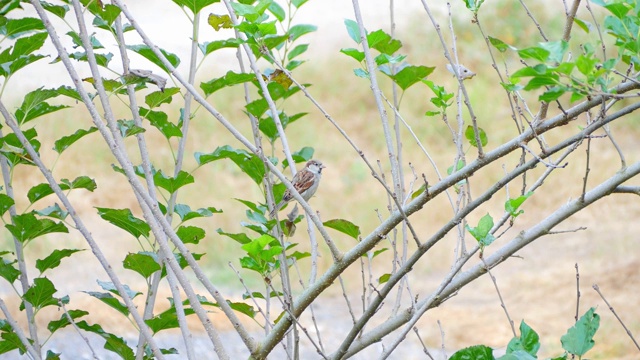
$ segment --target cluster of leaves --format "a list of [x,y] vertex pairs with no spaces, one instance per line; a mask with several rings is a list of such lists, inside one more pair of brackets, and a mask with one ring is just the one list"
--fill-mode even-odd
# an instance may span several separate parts
[[[216,30],[234,28],[246,36],[245,40],[232,38],[198,44],[203,58],[223,48],[235,48],[247,43],[257,58],[263,58],[273,65],[278,61],[289,72],[305,62],[299,58],[307,51],[308,44],[297,44],[300,37],[316,30],[313,25],[292,25],[284,9],[275,1],[234,1],[233,9],[241,21],[234,27],[228,15],[210,15],[209,24]],[[5,85],[15,73],[46,56],[37,53],[48,37],[43,22],[37,18],[25,17],[14,19],[3,16],[20,7],[20,1],[3,2],[0,20],[0,35],[14,42],[0,53],[2,65],[0,72]],[[179,88],[164,88],[152,76],[131,75],[101,79],[109,95],[128,96],[128,85],[134,85],[135,92],[145,89],[148,82],[156,84],[161,90],[148,93],[139,109],[140,116],[165,137],[172,152],[170,139],[183,139],[182,127],[185,117],[193,115],[182,112],[178,119],[162,110],[161,105],[171,103],[176,96],[181,96]],[[246,200],[238,200],[246,205],[249,222],[243,223],[246,229],[257,232],[257,236],[219,232],[237,241],[247,253],[240,261],[242,266],[267,278],[280,266],[278,256],[282,251],[281,244],[269,234],[276,222],[265,218],[266,206]],[[28,192],[29,206],[21,213],[13,214],[5,227],[24,250],[35,239],[53,233],[68,233],[67,212],[58,204],[33,210],[38,201],[54,193],[50,185],[45,183],[32,187]],[[142,276],[150,289],[154,273],[164,277],[166,273],[148,224],[127,209],[96,207],[100,217],[131,235],[140,245],[141,251],[127,254],[122,261],[122,266]],[[168,200],[183,187],[196,182],[192,172],[180,171],[172,176],[161,169],[152,168],[153,181],[162,199],[158,204],[164,215],[176,214],[180,221],[175,227],[176,234],[184,244],[198,245],[206,236],[205,230],[185,222],[222,212],[214,207],[194,209],[185,204],[173,204]],[[61,96],[83,101],[78,92],[69,86],[50,89],[41,88],[28,93],[14,115],[28,141],[38,154],[40,150],[36,119],[70,107],[63,104],[51,104],[51,100]],[[259,120],[259,129],[273,145],[278,137],[273,115],[254,74],[229,72],[225,76],[201,83],[200,87],[206,96],[224,88],[247,83],[253,84],[258,90],[259,98],[246,106],[246,112]],[[36,313],[43,307],[69,303],[69,297],[55,298],[56,287],[44,274],[59,266],[62,260],[76,254],[81,249],[56,249],[35,263],[40,273],[26,292],[19,296],[33,306]],[[99,39],[100,34],[118,40],[115,22],[121,11],[117,6],[90,0],[81,0],[93,19],[93,25],[100,31],[89,36],[99,66],[110,70],[113,53],[107,51]],[[195,152],[198,167],[217,160],[229,159],[260,186],[265,176],[265,167],[261,160],[253,154],[227,146],[222,146],[210,153]],[[97,334],[105,339],[105,348],[125,358],[133,358],[133,351],[122,338],[106,332],[100,325],[75,320],[87,315],[89,311],[74,309],[49,323],[48,330],[52,333],[69,325],[72,318],[80,329]],[[11,173],[17,166],[34,166],[34,161],[15,134],[9,133],[0,138],[0,151],[8,161]],[[267,70],[265,79],[270,98],[281,104],[300,90],[282,70]],[[178,55],[159,49],[172,66],[168,66],[146,45],[127,45],[128,50],[140,55],[168,75],[182,63]],[[130,312],[112,283],[98,281],[103,291],[85,291],[126,318]],[[0,253],[0,276],[12,285],[18,281],[21,273],[15,253],[4,251]],[[22,353],[27,351],[7,322],[3,320],[0,324],[0,354],[17,349]],[[146,321],[154,333],[178,326],[175,306],[171,303],[167,310]],[[97,131],[94,126],[60,138],[55,143],[54,150],[60,157],[72,144]],[[96,181],[86,176],[80,176],[73,180],[61,179],[58,185],[63,192],[81,189],[93,191],[97,188]],[[78,51],[69,54],[72,60],[83,62],[90,61],[78,32],[71,29],[66,33]],[[120,119],[116,124],[123,139],[149,130],[130,119]],[[194,15],[218,0],[174,1],[175,5],[190,10]],[[70,0],[61,6],[42,2],[45,11],[64,20],[70,9]],[[0,193],[0,215],[5,216],[15,204],[14,198]],[[313,156],[314,149],[305,147],[294,153],[294,162],[305,162]],[[306,258],[309,254],[290,250],[298,244],[286,244],[287,262]],[[289,116],[279,109],[278,116],[284,127],[302,118],[305,112]],[[228,302],[232,308],[250,317],[255,316],[255,310],[247,304]],[[178,251],[173,254],[182,268],[189,265]],[[127,287],[128,297],[134,298],[144,293]],[[276,185],[276,197],[282,198],[285,185]],[[142,178],[147,177],[140,164],[133,169]],[[297,9],[307,0],[293,0],[291,4]],[[194,313],[187,301],[185,310],[186,316]],[[123,24],[123,32],[134,30],[130,24]],[[162,349],[165,354],[177,353],[176,349]],[[216,306],[202,297],[201,304]],[[205,254],[193,253],[194,259],[198,260]],[[125,173],[120,167],[112,166],[115,172]],[[94,78],[86,78],[85,82],[95,85]],[[278,34],[278,24],[287,31]],[[261,297],[278,296],[275,291]],[[147,348],[146,358],[153,356]],[[137,73],[148,74],[152,72],[144,70]],[[50,353],[47,358],[59,355]],[[274,156],[274,164],[280,162]]]
[[[592,2],[610,11],[611,15],[605,17],[603,26],[606,34],[614,37],[617,50],[617,56],[613,58],[607,58],[607,53],[598,54],[597,50],[601,45],[589,43],[582,44],[580,53],[572,59],[567,56],[569,52],[569,43],[563,40],[544,42],[535,46],[519,49],[504,42],[497,38],[489,37],[491,44],[499,51],[504,53],[510,50],[515,51],[522,62],[533,62],[513,73],[508,82],[503,84],[504,88],[510,91],[524,90],[529,91],[543,88],[544,92],[538,97],[539,101],[550,102],[555,100],[567,93],[571,93],[570,100],[572,102],[585,98],[588,94],[601,93],[611,93],[612,77],[616,65],[621,62],[630,65],[637,71],[640,61],[637,57],[638,47],[638,33],[639,25],[637,19],[640,14],[640,10],[629,2],[609,1],[600,0]],[[588,34],[594,27],[590,22],[576,18],[575,23]],[[528,79],[527,84],[521,85],[522,79]]]
[[[350,38],[358,44],[362,44],[363,38],[368,48],[375,50],[380,53],[374,58],[376,69],[387,76],[404,91],[413,85],[424,80],[429,75],[434,71],[435,67],[430,67],[422,65],[411,65],[405,61],[407,55],[400,55],[396,53],[403,47],[401,41],[393,38],[383,30],[377,30],[373,32],[366,32],[364,37],[361,34],[358,24],[352,20],[345,20],[345,25]],[[360,63],[361,67],[354,70],[356,76],[364,78],[369,78],[369,72],[374,69],[367,69],[364,51],[354,48],[344,48],[339,51],[344,54],[354,59]]]
[[[532,328],[522,321],[520,325],[520,336],[512,339],[507,346],[505,355],[498,357],[493,356],[493,349],[487,346],[483,345],[472,346],[458,351],[450,357],[450,360],[475,359],[478,360],[533,360],[538,358],[537,354],[540,348],[540,340],[539,336]],[[594,337],[599,327],[600,320],[600,316],[596,313],[594,308],[590,308],[560,339],[562,347],[565,351],[562,355],[555,357],[549,360],[562,360],[576,356],[580,359],[595,345]]]

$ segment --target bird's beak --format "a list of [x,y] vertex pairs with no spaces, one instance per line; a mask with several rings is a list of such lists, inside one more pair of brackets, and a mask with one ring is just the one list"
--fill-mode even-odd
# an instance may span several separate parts
[[326,168],[327,167],[323,164],[319,167],[322,169]]

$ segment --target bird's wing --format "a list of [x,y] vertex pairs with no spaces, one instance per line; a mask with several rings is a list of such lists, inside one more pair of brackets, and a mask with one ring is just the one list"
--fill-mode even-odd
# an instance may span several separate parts
[[[313,185],[315,176],[312,172],[305,169],[297,173],[292,180],[292,184],[297,191],[301,194],[308,189]],[[288,201],[294,197],[288,189],[282,198]]]

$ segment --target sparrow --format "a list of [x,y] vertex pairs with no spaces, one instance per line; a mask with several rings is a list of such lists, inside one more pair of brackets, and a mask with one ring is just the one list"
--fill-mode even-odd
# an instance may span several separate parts
[[446,64],[446,66],[447,70],[455,76],[459,75],[462,80],[470,79],[474,77],[476,74],[464,66],[460,64],[456,64],[454,68],[451,64]]
[[[315,193],[320,182],[322,169],[326,167],[320,161],[312,159],[306,163],[306,166],[295,175],[292,181],[293,186],[303,198],[307,202]],[[287,189],[284,193],[282,199],[270,213],[271,218],[275,217],[275,214],[286,204],[294,198],[291,190]]]

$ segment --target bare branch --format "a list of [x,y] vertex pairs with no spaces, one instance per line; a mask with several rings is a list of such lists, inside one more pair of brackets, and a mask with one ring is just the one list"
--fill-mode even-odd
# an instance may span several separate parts
[[609,303],[601,292],[598,285],[594,283],[593,287],[594,289],[600,296],[606,304],[611,312],[613,313],[616,318],[620,323],[622,325],[626,332],[633,342],[638,350],[640,350],[640,346],[636,340],[633,335],[615,311],[613,307]]

